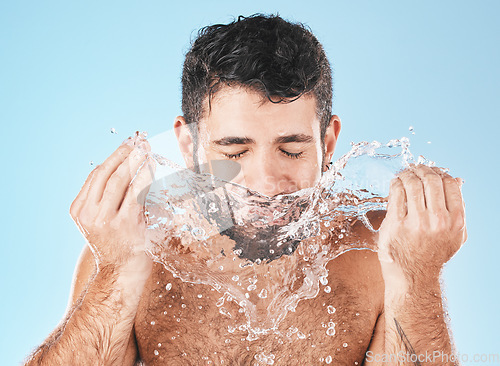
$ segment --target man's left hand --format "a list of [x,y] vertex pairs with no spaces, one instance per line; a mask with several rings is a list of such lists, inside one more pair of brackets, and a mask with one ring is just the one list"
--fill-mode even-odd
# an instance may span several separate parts
[[[399,174],[391,183],[387,212],[379,231],[379,256],[384,274],[384,279],[386,273],[400,273],[409,284],[438,278],[442,267],[460,248],[467,238],[464,204],[461,191],[461,186],[463,182],[460,178],[454,178],[439,169],[421,165],[410,168]],[[398,268],[396,272],[386,268]]]

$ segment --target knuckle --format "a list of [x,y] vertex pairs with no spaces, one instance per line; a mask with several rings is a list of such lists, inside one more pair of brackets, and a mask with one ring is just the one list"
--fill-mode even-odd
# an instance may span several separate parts
[[396,177],[391,180],[390,184],[392,188],[401,188],[402,183],[400,179]]
[[434,231],[437,233],[443,233],[447,231],[448,229],[448,224],[446,220],[443,219],[445,218],[439,217],[435,220],[433,227]]
[[423,175],[423,180],[427,182],[427,183],[436,184],[440,184],[441,182],[441,177],[438,175],[432,172],[428,172]]
[[442,179],[444,183],[448,185],[453,184],[457,184],[456,180],[452,177],[448,175],[448,176],[443,177]]
[[76,216],[78,212],[79,202],[75,201],[74,200],[70,206],[70,207],[69,211],[71,216],[74,217]]
[[448,213],[446,209],[442,207],[437,207],[433,210],[436,218],[440,220],[447,216],[448,214]]
[[465,213],[462,211],[456,212],[453,218],[453,224],[454,228],[458,228],[460,229],[465,227]]
[[418,164],[415,168],[415,170],[422,172],[430,171],[431,169],[431,168],[427,166],[422,164]]
[[443,172],[440,167],[431,167],[432,171],[433,171],[437,174],[439,175],[443,175]]
[[408,186],[412,188],[416,188],[421,187],[422,183],[420,179],[414,175],[407,178],[407,182]]
[[122,227],[122,223],[123,223],[122,219],[120,216],[116,216],[110,220],[109,223],[109,227],[114,230],[118,230]]

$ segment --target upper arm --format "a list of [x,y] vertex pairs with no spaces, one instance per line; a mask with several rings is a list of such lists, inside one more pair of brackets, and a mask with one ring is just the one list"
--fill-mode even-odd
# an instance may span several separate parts
[[[85,245],[76,264],[69,298],[67,311],[68,315],[71,310],[75,305],[84,292],[94,276],[97,269],[95,258],[88,245]],[[123,365],[128,365],[132,366],[135,365],[138,353],[137,348],[134,327],[132,330],[127,348],[125,354]]]

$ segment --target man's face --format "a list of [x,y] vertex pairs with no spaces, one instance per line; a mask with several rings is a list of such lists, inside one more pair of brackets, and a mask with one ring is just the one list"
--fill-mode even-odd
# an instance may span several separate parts
[[[230,160],[239,163],[242,170],[232,181],[268,196],[273,196],[284,193],[289,193],[312,186],[318,181],[324,168],[322,162],[328,162],[331,158],[340,127],[340,122],[336,116],[332,116],[332,122],[325,136],[325,141],[321,141],[319,120],[316,113],[316,103],[313,97],[303,96],[290,103],[273,103],[263,99],[262,95],[249,89],[237,87],[233,88],[227,87],[217,92],[211,103],[211,109],[200,122],[199,128],[197,156],[200,165],[215,160]],[[183,147],[181,138],[180,143],[188,166],[193,164],[189,157],[189,148]],[[176,122],[176,128],[183,123],[180,116]],[[323,156],[322,143],[325,143],[325,157]]]

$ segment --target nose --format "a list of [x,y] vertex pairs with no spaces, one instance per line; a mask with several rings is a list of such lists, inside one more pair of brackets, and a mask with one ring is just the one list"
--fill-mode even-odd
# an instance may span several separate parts
[[248,188],[270,197],[280,194],[290,193],[296,190],[295,184],[291,178],[290,172],[286,171],[285,167],[280,166],[280,163],[274,159],[267,157],[256,157],[251,161],[247,161],[242,168],[242,184]]

